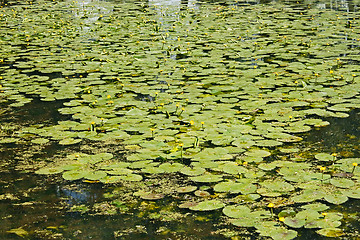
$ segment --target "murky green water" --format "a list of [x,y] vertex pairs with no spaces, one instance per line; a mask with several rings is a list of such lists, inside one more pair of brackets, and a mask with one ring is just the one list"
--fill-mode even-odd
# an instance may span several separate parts
[[358,90],[360,86],[359,59],[360,48],[357,1],[193,1],[61,1],[9,2],[0,9],[0,174],[1,178],[0,203],[0,239],[272,239],[326,239],[331,236],[341,239],[356,239],[359,229],[359,175],[360,99]]

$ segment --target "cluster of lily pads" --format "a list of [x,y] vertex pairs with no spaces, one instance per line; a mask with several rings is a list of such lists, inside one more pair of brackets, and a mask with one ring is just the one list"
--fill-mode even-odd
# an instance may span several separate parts
[[[316,154],[313,158],[304,159],[297,156],[299,149],[292,145],[302,143],[301,134],[329,124],[324,117],[347,117],[349,111],[360,107],[358,67],[360,43],[357,34],[356,13],[331,11],[292,3],[288,8],[277,2],[266,4],[243,6],[239,3],[226,6],[214,3],[202,4],[196,9],[184,9],[180,11],[150,6],[143,3],[109,3],[100,1],[93,3],[36,1],[1,8],[0,18],[2,35],[0,39],[0,97],[5,99],[12,108],[24,106],[36,95],[43,101],[64,101],[64,106],[58,111],[70,118],[55,125],[47,124],[26,126],[14,134],[0,139],[1,143],[14,143],[25,140],[35,144],[45,145],[55,141],[62,145],[77,146],[92,141],[116,144],[126,149],[125,157],[120,158],[106,152],[96,154],[74,153],[37,170],[37,174],[61,174],[65,180],[82,180],[113,184],[128,181],[141,181],[149,177],[180,175],[195,184],[179,188],[174,194],[195,192],[193,202],[184,201],[179,207],[197,211],[222,210],[232,224],[241,227],[255,227],[259,233],[277,239],[292,239],[297,235],[296,228],[321,228],[318,233],[327,236],[337,236],[343,234],[340,228],[342,214],[327,210],[325,203],[339,205],[351,198],[359,199],[359,158],[342,158],[329,152]],[[143,199],[152,200],[163,198],[167,195],[155,192],[143,192],[138,195]],[[278,205],[277,218],[267,203],[280,198],[284,203]],[[253,205],[254,200],[260,200],[264,205]],[[207,191],[196,187],[202,185],[209,187]],[[289,207],[295,204],[301,204],[301,208]]]

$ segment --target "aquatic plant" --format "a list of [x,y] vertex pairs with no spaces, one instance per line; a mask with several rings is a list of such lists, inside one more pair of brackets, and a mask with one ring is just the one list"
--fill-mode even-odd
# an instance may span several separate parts
[[[219,213],[236,227],[254,227],[259,235],[279,239],[291,239],[296,237],[298,228],[318,228],[317,233],[326,236],[340,236],[340,213],[333,212],[323,215],[319,202],[338,205],[346,202],[350,198],[359,199],[359,159],[342,156],[341,151],[305,152],[302,146],[305,132],[329,125],[327,118],[347,118],[349,111],[359,108],[358,54],[354,50],[358,49],[356,26],[349,28],[348,19],[357,17],[355,12],[340,12],[337,16],[327,9],[290,7],[284,8],[281,2],[271,2],[266,5],[222,6],[216,3],[202,4],[197,10],[185,9],[176,14],[170,9],[161,9],[128,2],[95,2],[81,8],[75,3],[37,1],[24,9],[22,5],[13,5],[1,9],[1,26],[0,99],[13,109],[25,106],[35,97],[45,102],[63,101],[63,106],[57,110],[68,119],[54,123],[32,124],[10,135],[1,134],[0,144],[10,145],[20,141],[41,146],[56,144],[63,146],[66,152],[78,147],[83,150],[74,155],[46,159],[32,164],[30,168],[37,174],[53,176],[57,174],[67,181],[83,181],[111,186],[170,178],[178,180],[178,186],[161,186],[155,191],[146,186],[131,197],[137,201],[176,200],[186,213],[207,212]],[[292,215],[276,216],[277,211],[284,214],[287,206],[294,206]],[[38,10],[42,4],[47,4],[53,11]],[[96,6],[110,11],[100,13],[94,10]],[[95,144],[102,152],[92,152]],[[189,194],[194,201],[187,201]],[[165,193],[159,191],[171,189]]]

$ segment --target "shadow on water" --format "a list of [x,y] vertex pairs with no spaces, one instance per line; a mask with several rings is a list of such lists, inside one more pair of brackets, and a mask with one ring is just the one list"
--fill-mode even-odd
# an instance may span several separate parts
[[321,151],[332,153],[339,153],[344,157],[349,157],[359,155],[360,127],[360,110],[354,110],[349,113],[349,118],[325,119],[325,120],[330,122],[330,125],[324,128],[321,128],[317,130],[313,130],[310,134],[304,137],[305,142],[306,142],[313,146],[312,148],[317,149],[315,148],[321,149]]
[[24,106],[23,107],[11,109],[11,111],[7,111],[6,114],[0,115],[0,122],[5,123],[13,122],[19,124],[26,125],[31,124],[53,124],[59,121],[69,120],[69,115],[63,115],[58,112],[58,109],[64,105],[62,104],[66,101],[60,100],[47,102],[45,101],[41,101],[38,96],[30,96],[32,99],[32,101]]

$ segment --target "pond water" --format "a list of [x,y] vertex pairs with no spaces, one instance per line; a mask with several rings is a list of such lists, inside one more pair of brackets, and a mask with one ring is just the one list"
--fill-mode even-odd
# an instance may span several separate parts
[[359,149],[360,127],[360,73],[359,2],[355,1],[142,1],[40,1],[29,2],[5,2],[0,9],[0,185],[0,239],[329,239],[355,239],[359,232],[360,166]]

